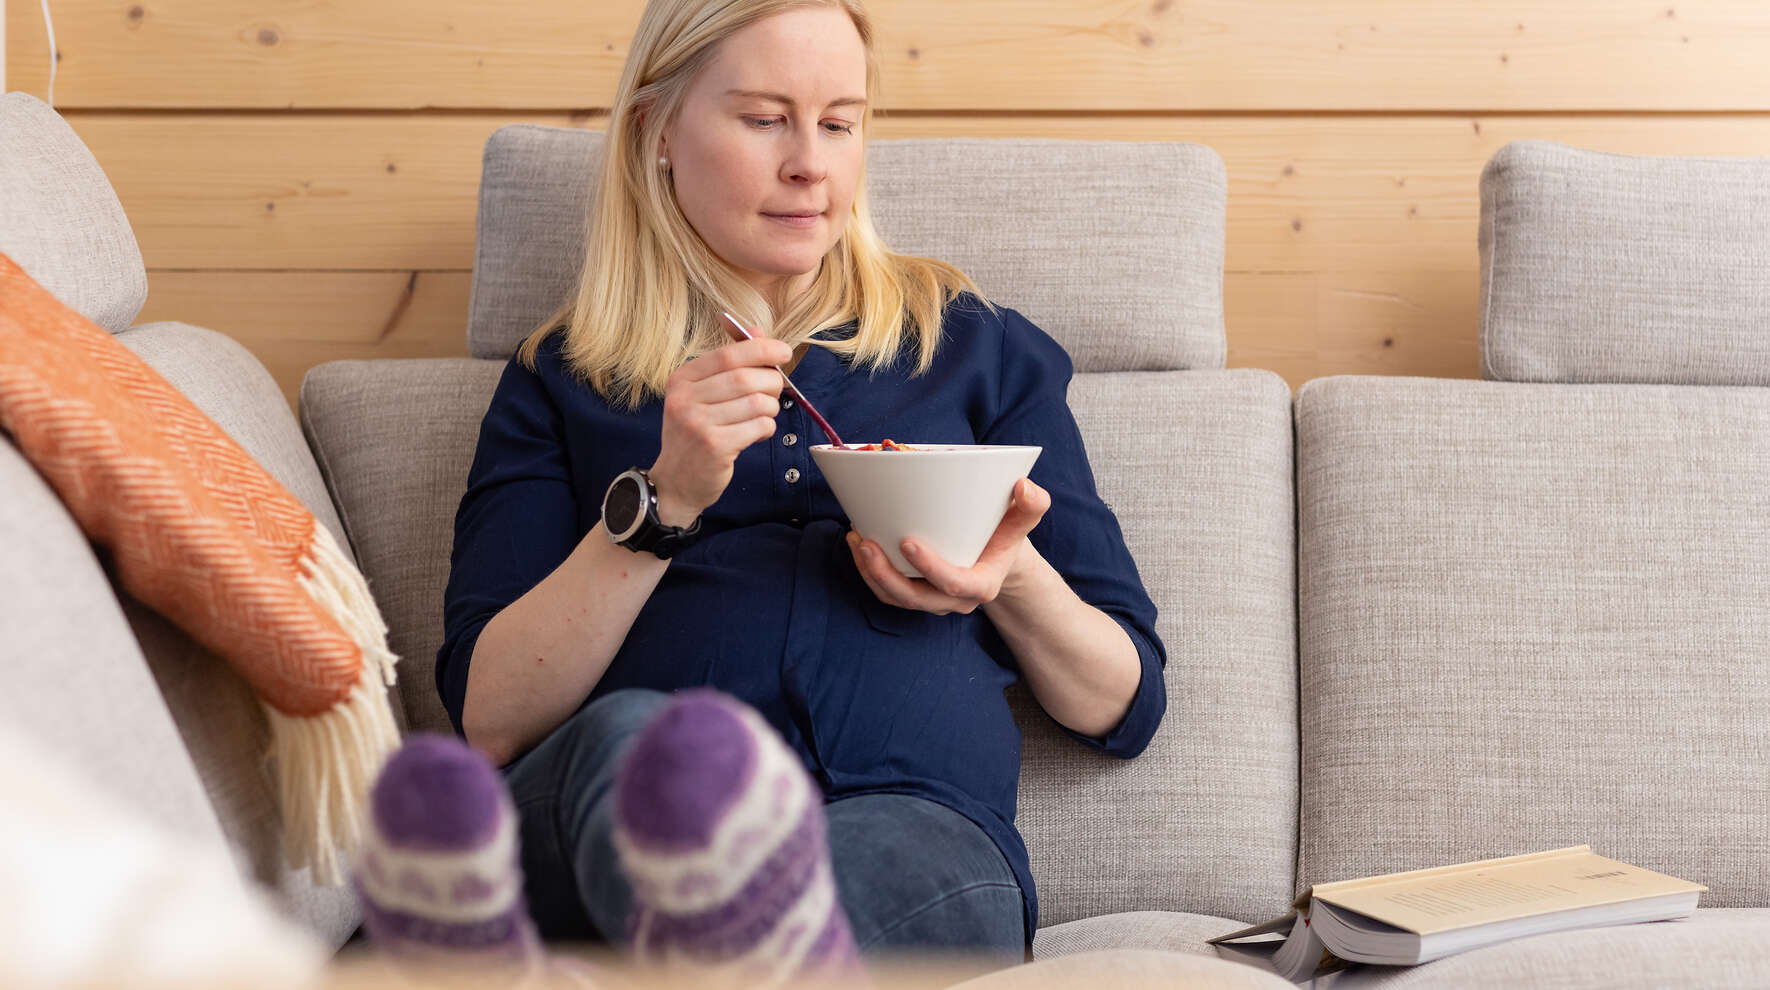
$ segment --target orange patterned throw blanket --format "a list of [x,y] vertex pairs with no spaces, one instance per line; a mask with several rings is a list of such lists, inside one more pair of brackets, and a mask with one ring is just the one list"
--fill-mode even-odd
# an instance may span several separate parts
[[356,849],[369,785],[399,740],[384,684],[393,684],[395,658],[386,647],[386,627],[359,571],[316,517],[178,390],[102,328],[66,306],[0,252],[0,425],[56,491],[89,538],[108,550],[122,587],[231,664],[248,681],[267,712],[277,770],[286,857],[293,867],[309,865],[315,882],[334,886],[342,880],[340,858]]

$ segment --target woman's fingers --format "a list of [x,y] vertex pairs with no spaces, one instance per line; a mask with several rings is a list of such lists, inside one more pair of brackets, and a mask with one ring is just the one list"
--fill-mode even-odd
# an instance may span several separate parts
[[855,558],[855,569],[871,591],[874,598],[890,606],[904,607],[902,602],[897,602],[873,577],[876,562],[873,558],[874,551],[868,547],[863,540],[852,529],[848,533],[848,553]]
[[726,371],[694,383],[690,387],[694,400],[708,404],[713,404],[750,394],[764,394],[777,397],[784,388],[783,375],[772,367],[743,367]]
[[959,568],[924,545],[908,539],[899,549],[909,563],[923,576],[914,580],[898,572],[878,545],[851,531],[846,536],[858,570],[876,596],[889,604],[941,614],[974,611],[979,605],[994,600],[1019,547],[1050,507],[1050,494],[1025,477],[1014,485],[1010,507],[973,567]]
[[717,500],[731,480],[737,453],[774,433],[782,375],[774,366],[791,359],[792,349],[782,341],[762,338],[730,344],[688,362],[671,374],[663,400],[659,453],[651,468],[654,483],[679,505],[701,511]]
[[859,537],[851,531],[848,540],[859,572],[869,587],[881,601],[900,607],[944,614],[957,611],[970,613],[976,602],[949,596],[925,580],[909,578],[897,570],[877,543]]
[[924,581],[939,593],[962,602],[979,602],[994,596],[985,586],[988,578],[970,569],[962,570],[919,543],[907,540],[900,550],[911,565],[922,574]]
[[851,530],[846,538],[858,571],[865,582],[880,601],[899,607],[913,607],[910,603],[899,598],[884,582],[883,570],[896,571],[875,543],[861,538]]
[[772,419],[780,413],[779,400],[774,395],[758,392],[750,392],[724,401],[706,404],[704,408],[707,423],[712,426],[723,426],[759,418]]
[[1015,550],[1020,542],[1035,528],[1051,504],[1050,494],[1026,477],[1017,482],[1012,491],[1010,506],[980,555],[980,559],[993,558],[999,554]]
[[893,606],[907,608],[907,604],[894,600],[891,594],[879,585],[873,575],[871,567],[864,564],[861,560],[857,559],[857,569],[863,580],[874,595],[880,601]]
[[792,360],[792,347],[784,342],[765,337],[727,344],[687,362],[678,371],[686,381],[698,382],[738,368],[753,367],[770,368]]

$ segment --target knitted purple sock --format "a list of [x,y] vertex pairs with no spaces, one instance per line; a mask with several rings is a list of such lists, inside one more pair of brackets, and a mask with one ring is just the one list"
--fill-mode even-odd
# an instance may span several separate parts
[[792,753],[758,714],[732,697],[706,688],[679,692],[641,731],[618,773],[615,788],[616,849],[635,895],[629,937],[640,960],[694,966],[752,986],[769,986],[815,974],[860,976],[854,942],[832,880],[821,794]]
[[455,968],[460,966],[527,971],[541,960],[540,943],[526,910],[518,853],[515,813],[504,784],[489,760],[457,738],[431,733],[414,733],[386,763],[373,788],[364,844],[353,874],[371,943],[402,961]]

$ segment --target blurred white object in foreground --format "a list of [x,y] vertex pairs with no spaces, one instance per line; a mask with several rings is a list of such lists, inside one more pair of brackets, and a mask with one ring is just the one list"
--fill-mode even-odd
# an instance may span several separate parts
[[311,986],[330,956],[314,936],[277,914],[266,897],[246,885],[224,852],[196,846],[156,826],[98,788],[74,766],[15,728],[0,725],[0,936],[0,985],[13,988],[127,985],[136,989],[247,986],[268,990]]

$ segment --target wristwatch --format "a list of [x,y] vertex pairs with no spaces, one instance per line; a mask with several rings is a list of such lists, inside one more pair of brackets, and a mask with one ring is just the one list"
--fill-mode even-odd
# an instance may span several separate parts
[[602,516],[606,532],[612,542],[634,551],[648,551],[660,558],[668,559],[691,543],[699,535],[700,518],[687,527],[676,527],[663,524],[659,518],[657,492],[646,471],[635,466],[617,476],[606,491],[602,507]]

